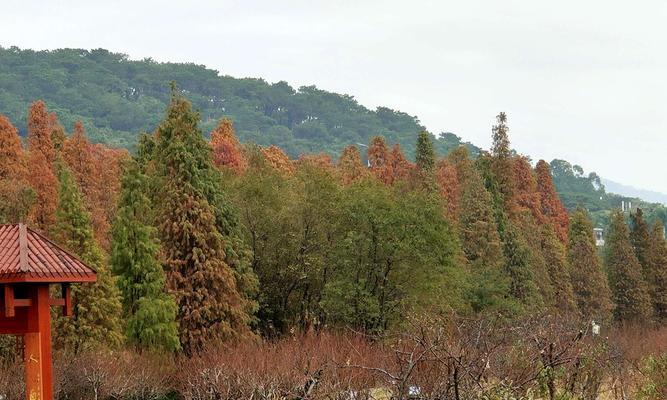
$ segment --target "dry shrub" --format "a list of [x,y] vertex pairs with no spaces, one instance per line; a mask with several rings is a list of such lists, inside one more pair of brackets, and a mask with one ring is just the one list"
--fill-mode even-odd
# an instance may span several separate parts
[[100,351],[83,353],[76,355],[59,354],[54,362],[56,374],[55,379],[55,396],[60,399],[83,400],[113,399],[156,400],[162,398],[172,390],[168,380],[173,371],[173,364],[168,360],[157,358],[148,354],[139,354],[129,351],[115,352]]
[[363,337],[348,335],[334,335],[324,333],[317,335],[295,336],[274,342],[256,343],[244,343],[233,346],[225,346],[213,348],[193,359],[181,359],[175,381],[179,391],[185,400],[262,399],[307,398],[334,398],[344,393],[370,387],[374,384],[367,372],[338,368],[338,365],[353,362],[372,363],[374,358],[378,356],[375,346]]

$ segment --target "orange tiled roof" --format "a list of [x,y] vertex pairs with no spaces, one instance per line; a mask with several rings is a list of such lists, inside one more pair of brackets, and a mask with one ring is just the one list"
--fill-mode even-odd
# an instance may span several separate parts
[[35,282],[55,283],[72,282],[88,282],[95,281],[96,277],[95,271],[48,239],[40,234],[28,228],[23,224],[14,224],[10,225],[0,225],[0,283]]

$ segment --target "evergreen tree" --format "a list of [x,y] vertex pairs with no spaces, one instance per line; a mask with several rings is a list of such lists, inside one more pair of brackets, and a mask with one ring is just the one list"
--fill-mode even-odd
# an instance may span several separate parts
[[642,269],[633,251],[629,235],[628,227],[625,223],[623,214],[617,210],[612,213],[610,226],[605,245],[605,265],[608,275],[613,298],[615,305],[614,316],[618,321],[627,322],[637,322],[644,321],[651,317],[650,299],[648,293],[647,286],[642,276]]
[[600,321],[610,321],[613,307],[610,290],[597,251],[592,223],[585,209],[580,207],[572,214],[568,236],[568,259],[570,275],[576,303],[579,311],[584,318]]
[[565,247],[559,240],[551,225],[544,225],[542,228],[541,241],[542,253],[544,257],[550,281],[550,285],[553,290],[553,296],[549,301],[550,305],[560,314],[567,314],[576,311],[576,305],[570,272],[567,260],[567,256]]
[[120,344],[122,337],[120,324],[121,306],[119,293],[114,280],[94,239],[89,215],[85,208],[80,191],[66,166],[59,162],[59,201],[55,224],[52,228],[52,236],[70,251],[79,256],[83,262],[97,271],[97,282],[73,286],[72,291],[74,306],[74,318],[58,318],[56,322],[58,326],[56,342],[62,346],[78,351],[82,349],[100,345],[115,346]]
[[370,167],[370,172],[380,181],[387,185],[391,185],[393,182],[393,174],[391,154],[388,148],[384,137],[380,136],[374,136],[371,140],[368,150],[368,160]]
[[361,157],[358,149],[355,145],[350,145],[343,150],[339,159],[337,167],[343,184],[350,184],[359,180],[366,176],[367,176],[367,171],[361,161]]
[[431,135],[427,131],[423,131],[418,134],[416,149],[416,166],[421,172],[427,175],[431,174],[434,170],[435,166],[435,154]]
[[204,140],[198,128],[199,115],[191,109],[190,103],[176,94],[172,94],[172,100],[165,119],[158,128],[154,159],[157,177],[156,196],[160,200],[157,218],[164,257],[164,267],[167,274],[167,283],[178,304],[179,339],[185,354],[193,354],[202,350],[206,344],[215,341],[252,336],[249,326],[252,308],[249,300],[240,293],[237,276],[242,278],[245,271],[235,272],[227,262],[226,249],[232,250],[232,245],[226,245],[222,234],[229,234],[234,230],[233,221],[227,218],[230,214],[230,209],[219,189],[221,182],[215,175],[210,148]]
[[117,281],[123,300],[123,315],[127,322],[126,337],[139,347],[155,351],[173,351],[179,349],[178,332],[176,320],[177,307],[174,299],[165,293],[165,275],[158,258],[159,246],[155,229],[147,223],[151,214],[151,204],[144,191],[147,186],[147,177],[142,174],[137,163],[133,161],[128,164],[123,180],[123,188],[119,206],[112,230],[113,237],[111,259],[112,272],[117,276]]
[[664,226],[659,219],[654,225],[649,237],[648,267],[645,271],[645,278],[648,284],[651,300],[656,318],[663,323],[667,321],[667,242],[664,236]]
[[502,111],[496,118],[497,124],[493,126],[492,131],[491,170],[496,181],[498,189],[501,195],[505,209],[508,211],[512,209],[512,201],[514,197],[514,191],[515,181],[513,164],[513,156],[508,135],[509,129],[507,125],[507,115]]
[[478,312],[491,308],[503,308],[505,304],[505,297],[509,289],[509,283],[502,271],[505,263],[501,241],[499,236],[494,213],[491,204],[491,196],[484,186],[483,181],[477,170],[471,168],[467,171],[462,194],[459,227],[460,240],[463,252],[470,266],[471,272],[471,301],[473,309]]
[[522,236],[520,230],[512,223],[506,222],[502,237],[504,254],[506,259],[504,267],[505,274],[509,279],[509,292],[512,298],[515,299],[524,305],[535,305],[538,301],[538,288],[535,282],[535,277],[534,272],[530,263],[531,256],[529,247]]
[[539,194],[541,211],[548,223],[552,225],[559,240],[566,245],[567,242],[567,235],[569,227],[569,217],[566,209],[557,194],[553,181],[549,164],[543,160],[539,160],[535,169],[536,177],[537,191]]
[[636,212],[630,214],[630,241],[636,257],[642,269],[642,273],[645,278],[649,275],[650,263],[650,229],[643,217],[643,212],[641,208],[637,208]]

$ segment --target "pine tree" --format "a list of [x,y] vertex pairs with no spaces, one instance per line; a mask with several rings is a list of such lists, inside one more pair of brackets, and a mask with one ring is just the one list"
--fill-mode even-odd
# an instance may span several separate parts
[[552,178],[550,166],[546,161],[540,160],[537,164],[535,170],[536,175],[537,191],[540,197],[540,201],[541,211],[548,223],[552,225],[560,241],[565,244],[567,243],[567,237],[569,226],[569,217],[566,209],[557,194]]
[[357,181],[368,175],[368,173],[361,161],[361,157],[358,149],[355,145],[350,145],[343,150],[339,159],[337,167],[343,184],[348,185]]
[[568,314],[576,311],[576,304],[570,275],[570,271],[567,261],[567,256],[565,247],[559,240],[551,225],[544,225],[542,228],[541,240],[542,254],[544,256],[549,277],[550,285],[553,290],[553,296],[549,302],[556,312],[563,314]]
[[667,321],[667,242],[664,236],[664,226],[659,219],[654,225],[649,237],[648,267],[645,271],[645,279],[648,284],[651,300],[656,318],[663,323]]
[[247,337],[252,335],[250,328],[249,301],[240,294],[235,272],[226,261],[225,244],[221,231],[229,232],[233,228],[223,221],[226,210],[222,209],[221,193],[215,189],[222,182],[215,179],[210,147],[206,144],[198,128],[199,115],[191,109],[190,103],[173,93],[166,119],[158,127],[155,154],[159,208],[157,218],[164,257],[164,268],[167,274],[167,285],[174,296],[178,307],[179,338],[183,351],[189,355],[199,352],[209,343],[213,341]]
[[121,309],[120,296],[113,277],[104,261],[102,254],[94,239],[89,215],[84,206],[81,194],[70,172],[63,163],[59,161],[59,201],[55,224],[52,228],[52,234],[55,239],[97,272],[97,282],[73,286],[72,293],[74,304],[74,318],[58,318],[56,322],[58,326],[56,341],[60,346],[69,348],[75,351],[100,345],[117,346],[122,340],[120,321]]
[[27,163],[30,167],[30,173],[27,180],[36,194],[36,205],[33,209],[29,218],[37,228],[43,231],[47,231],[55,221],[55,214],[58,198],[58,180],[54,171],[55,150],[50,139],[51,131],[49,124],[49,117],[45,105],[41,100],[31,105],[28,116],[28,148]]
[[391,155],[383,136],[374,136],[371,140],[368,150],[368,160],[370,167],[370,172],[380,181],[387,185],[392,185],[394,176]]
[[605,245],[605,266],[608,272],[611,291],[615,305],[614,316],[618,321],[627,322],[637,322],[644,321],[651,317],[650,300],[646,283],[643,279],[641,266],[637,260],[631,245],[628,228],[625,223],[623,214],[618,210],[612,213],[610,226]]
[[241,150],[239,141],[236,137],[232,121],[228,118],[224,118],[219,121],[217,126],[211,133],[211,146],[213,150],[213,161],[218,168],[224,169],[228,169],[238,174],[243,172],[247,167],[247,162]]
[[597,251],[592,223],[585,209],[579,208],[572,214],[568,236],[568,261],[570,269],[570,275],[575,298],[579,312],[584,318],[599,321],[610,321],[613,307],[610,290]]
[[35,202],[35,192],[28,186],[27,179],[28,171],[25,156],[17,130],[6,117],[0,114],[0,223],[4,223],[24,221]]
[[418,134],[416,149],[416,167],[424,174],[429,175],[433,173],[435,166],[435,153],[431,136],[427,131],[423,131]]
[[491,206],[491,196],[484,186],[483,180],[476,170],[470,169],[466,174],[462,195],[459,228],[459,232],[462,249],[470,266],[472,282],[472,297],[471,302],[474,310],[478,312],[490,308],[501,308],[506,304],[504,299],[509,289],[509,283],[502,271],[505,261],[502,246],[497,227],[494,212]]
[[508,134],[507,117],[505,113],[501,112],[496,118],[497,124],[492,127],[493,139],[491,154],[491,168],[494,178],[497,182],[498,188],[504,203],[505,210],[509,211],[513,208],[512,201],[514,197],[515,176],[514,178],[513,157]]
[[151,210],[151,203],[143,191],[147,188],[147,177],[141,173],[138,163],[131,161],[123,178],[123,189],[117,214],[112,230],[113,236],[111,259],[112,272],[117,276],[117,283],[123,298],[123,315],[127,322],[126,335],[129,341],[140,348],[155,351],[173,351],[179,349],[178,330],[176,322],[177,307],[173,298],[166,294],[166,278],[158,257],[160,245],[156,237],[157,231],[147,223]]

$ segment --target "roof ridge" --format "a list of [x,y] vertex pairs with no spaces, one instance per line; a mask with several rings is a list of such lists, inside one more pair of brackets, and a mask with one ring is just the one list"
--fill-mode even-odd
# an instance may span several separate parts
[[18,223],[19,235],[19,270],[24,273],[29,273],[28,258],[27,229],[26,225],[22,223]]

